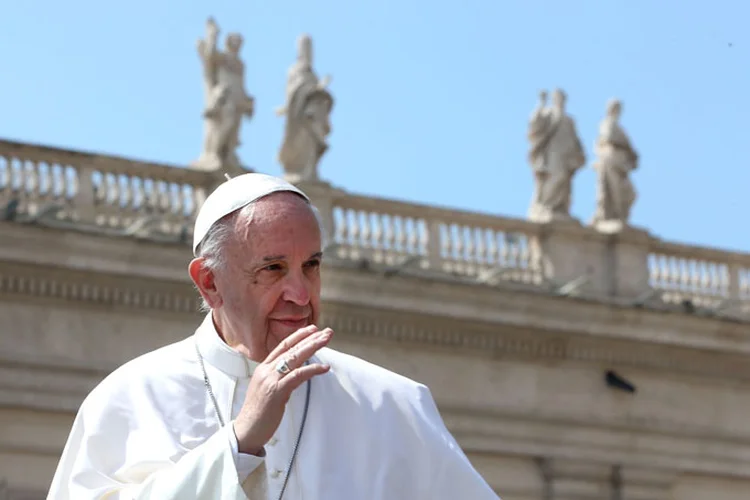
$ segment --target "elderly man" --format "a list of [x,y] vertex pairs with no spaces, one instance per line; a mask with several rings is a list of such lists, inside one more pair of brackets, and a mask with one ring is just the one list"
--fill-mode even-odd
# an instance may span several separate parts
[[227,181],[209,196],[195,220],[194,257],[188,270],[209,312],[193,336],[133,360],[114,371],[86,398],[78,413],[51,486],[49,499],[181,499],[320,499],[494,499],[498,497],[473,468],[447,430],[427,387],[364,361],[327,348],[334,332],[317,326],[320,304],[321,231],[316,213],[305,194],[292,185],[274,177],[251,173]]

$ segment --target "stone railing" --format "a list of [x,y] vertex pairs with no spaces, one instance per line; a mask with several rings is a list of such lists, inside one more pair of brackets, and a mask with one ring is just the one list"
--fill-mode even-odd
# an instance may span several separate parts
[[[666,242],[638,229],[629,229],[617,235],[602,234],[576,223],[538,224],[523,220],[351,194],[321,182],[302,186],[317,206],[334,243],[330,250],[337,258],[379,265],[389,273],[409,269],[486,285],[511,282],[548,290],[572,290],[594,297],[628,301],[641,297],[658,297],[661,303],[750,314],[750,255]],[[0,219],[117,235],[188,243],[195,216],[206,195],[223,179],[211,173],[120,158],[0,140]]]
[[723,251],[716,249],[665,242],[653,239],[651,243],[649,258],[650,283],[653,288],[661,291],[663,300],[672,303],[681,303],[688,300],[696,306],[722,310],[734,308],[749,312],[750,300],[750,254]]
[[[658,302],[701,308],[750,314],[750,255],[666,242],[634,228],[616,236],[598,233],[593,229],[574,224],[538,224],[527,221],[338,192],[331,203],[335,256],[356,261],[365,260],[391,268],[411,267],[458,277],[472,277],[483,283],[511,281],[558,290],[576,281],[582,282],[589,295],[636,301],[639,297],[655,297]],[[629,283],[624,289],[611,286],[612,282]]]
[[333,208],[334,240],[338,257],[357,260],[362,259],[389,266],[413,265],[417,268],[458,276],[489,278],[492,273],[506,280],[538,285],[542,279],[541,268],[534,263],[530,240],[538,234],[538,225],[524,221],[488,215],[355,195],[346,195],[336,199]]
[[0,140],[0,211],[0,218],[22,222],[43,222],[59,226],[74,225],[78,228],[109,232],[115,234],[136,235],[146,232],[185,237],[192,232],[192,223],[198,208],[214,185],[216,176],[203,172],[163,165],[139,162],[121,158]]

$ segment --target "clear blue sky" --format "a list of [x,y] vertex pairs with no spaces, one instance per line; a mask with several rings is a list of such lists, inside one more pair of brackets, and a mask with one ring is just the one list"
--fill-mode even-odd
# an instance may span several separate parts
[[[317,73],[333,75],[332,91],[336,99],[330,150],[321,165],[321,176],[350,191],[524,218],[533,187],[526,159],[526,124],[540,88],[564,87],[589,158],[607,99],[621,97],[625,107],[622,121],[643,159],[634,179],[639,195],[632,221],[665,238],[750,251],[750,140],[750,35],[747,30],[750,2],[719,0],[708,2],[676,0],[464,0],[336,0],[250,1],[131,0],[127,2],[27,0],[4,4],[0,34],[0,137],[186,165],[198,155],[201,143],[202,83],[195,42],[204,32],[205,17],[214,15],[223,32],[238,31],[244,35],[248,91],[257,98],[256,117],[243,128],[240,155],[247,164],[265,173],[280,174],[276,159],[283,123],[273,112],[283,102],[286,71],[295,58],[295,40],[302,31],[313,35]],[[575,178],[573,214],[588,222],[595,204],[595,177],[588,164]]]

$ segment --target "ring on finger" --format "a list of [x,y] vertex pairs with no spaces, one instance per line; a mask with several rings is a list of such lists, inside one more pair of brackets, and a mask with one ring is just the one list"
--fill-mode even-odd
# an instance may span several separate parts
[[278,362],[275,367],[276,371],[282,375],[284,375],[288,374],[291,370],[288,363],[286,359],[282,357]]

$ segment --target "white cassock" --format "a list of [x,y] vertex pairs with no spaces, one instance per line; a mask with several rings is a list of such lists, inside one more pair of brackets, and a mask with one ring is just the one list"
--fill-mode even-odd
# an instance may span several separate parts
[[[192,337],[136,358],[116,370],[92,391],[79,410],[52,483],[48,499],[62,500],[119,499],[190,500],[194,499],[261,500],[278,498],[299,432],[306,398],[306,384],[298,388],[292,395],[275,436],[267,443],[265,458],[239,454],[231,422],[241,409],[254,363],[227,346],[218,335],[209,314]],[[326,348],[317,352],[315,361],[331,364],[330,372],[313,378],[305,428],[283,498],[290,500],[359,500],[378,499],[485,500],[499,498],[475,470],[444,425],[429,390],[425,386],[354,357]],[[206,371],[226,427],[220,425],[208,394],[196,351],[196,343],[202,355]]]

